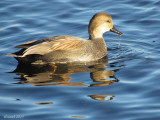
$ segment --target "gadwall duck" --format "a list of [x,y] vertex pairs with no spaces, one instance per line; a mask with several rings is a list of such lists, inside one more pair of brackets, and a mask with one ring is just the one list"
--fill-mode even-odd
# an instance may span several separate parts
[[104,12],[100,12],[100,13],[95,14],[90,21],[88,28],[89,35],[89,39],[85,39],[72,36],[69,36],[65,35],[52,37],[40,40],[31,41],[14,47],[16,48],[20,48],[22,49],[12,54],[8,54],[8,56],[12,56],[16,58],[17,59],[19,63],[32,64],[47,64],[45,63],[59,64],[79,62],[84,62],[82,63],[88,62],[95,61],[102,58],[106,56],[107,49],[106,44],[103,38],[103,33],[108,32],[106,31],[111,31],[116,33],[122,35],[122,33],[116,29],[113,25],[112,19],[110,15]]

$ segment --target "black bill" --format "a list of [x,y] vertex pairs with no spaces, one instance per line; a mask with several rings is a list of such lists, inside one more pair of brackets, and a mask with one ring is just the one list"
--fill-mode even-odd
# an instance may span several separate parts
[[116,33],[120,35],[124,34],[118,30],[113,26],[113,28],[109,30],[112,32]]

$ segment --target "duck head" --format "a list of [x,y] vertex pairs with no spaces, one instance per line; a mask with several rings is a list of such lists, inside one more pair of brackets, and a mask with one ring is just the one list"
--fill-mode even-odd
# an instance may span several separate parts
[[106,31],[110,31],[116,33],[120,35],[122,35],[122,33],[113,26],[113,24],[112,17],[108,14],[104,12],[100,12],[100,13],[95,14],[90,21],[89,25],[88,30],[90,36],[90,40],[91,39],[103,38],[103,33],[108,32]]

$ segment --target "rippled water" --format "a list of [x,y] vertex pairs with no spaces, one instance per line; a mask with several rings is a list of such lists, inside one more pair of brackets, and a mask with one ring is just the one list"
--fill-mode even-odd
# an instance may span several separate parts
[[[32,0],[23,1],[15,0],[1,0],[0,3],[0,57],[0,102],[0,119],[6,119],[4,118],[34,120],[39,119],[50,120],[77,120],[81,119],[90,120],[160,120],[160,79],[160,66],[159,62],[160,56],[160,44],[159,40],[160,36],[160,9],[159,11],[160,1],[156,0],[143,0],[135,1],[131,0],[119,1],[113,1],[109,0],[105,1],[78,1],[70,0],[60,1],[56,0],[52,1]],[[54,68],[50,66],[39,66],[38,68],[33,66],[20,66],[14,58],[5,56],[5,54],[16,51],[15,46],[31,40],[41,39],[57,35],[71,35],[84,38],[88,38],[88,33],[87,29],[90,18],[96,13],[104,11],[110,14],[113,18],[114,24],[123,34],[121,38],[117,35],[109,32],[104,35],[105,40],[108,47],[108,59],[101,63],[90,66],[58,66],[57,70],[54,73]],[[120,42],[120,48],[118,48],[119,40]]]

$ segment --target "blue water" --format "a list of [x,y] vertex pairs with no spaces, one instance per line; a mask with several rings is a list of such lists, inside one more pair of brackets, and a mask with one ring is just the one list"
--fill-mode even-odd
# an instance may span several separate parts
[[[160,1],[156,0],[142,0],[136,1],[132,0],[115,1],[111,0],[99,1],[94,0],[90,1],[81,1],[67,0],[63,1],[55,0],[29,0],[25,1],[15,0],[1,0],[0,5],[0,77],[0,119],[4,119],[8,118],[12,119],[37,120],[111,120],[160,120],[160,66],[159,62],[160,58],[160,8]],[[122,37],[110,32],[105,33],[104,36],[108,49],[108,61],[101,64],[90,66],[59,66],[54,74],[53,68],[48,66],[36,68],[25,66],[19,66],[16,60],[11,57],[5,56],[5,54],[14,52],[17,50],[14,46],[33,40],[46,38],[48,37],[60,35],[71,35],[88,39],[88,22],[95,13],[104,11],[110,14],[113,18],[114,25],[123,33]],[[120,48],[117,47],[120,41]]]

